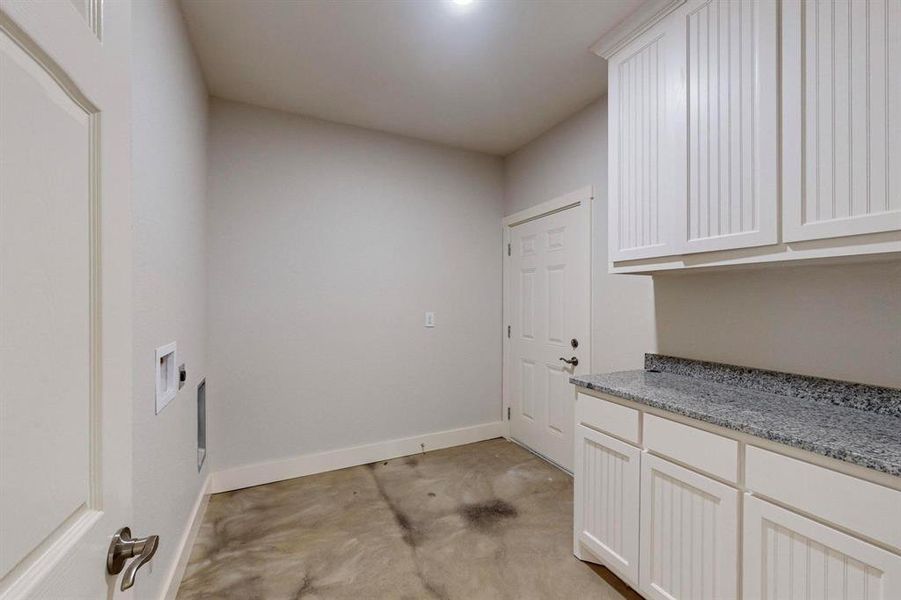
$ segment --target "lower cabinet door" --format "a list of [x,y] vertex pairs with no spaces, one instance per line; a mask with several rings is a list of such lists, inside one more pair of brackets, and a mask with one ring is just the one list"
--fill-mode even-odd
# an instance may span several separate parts
[[885,600],[901,598],[901,557],[753,496],[747,495],[744,504],[743,596],[747,599],[778,600],[785,598],[815,598],[843,600]]
[[639,591],[649,599],[722,600],[738,597],[738,490],[652,455],[646,454],[641,459],[641,518]]
[[[638,578],[639,498],[640,463],[641,451],[637,448],[578,424],[576,429],[574,520],[575,554],[583,559],[604,564],[632,586],[637,586]],[[591,553],[583,552],[583,547]]]

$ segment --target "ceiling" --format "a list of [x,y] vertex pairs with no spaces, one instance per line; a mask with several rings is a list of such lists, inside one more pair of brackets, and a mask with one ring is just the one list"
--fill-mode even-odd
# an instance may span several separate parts
[[632,11],[642,0],[476,0],[464,7],[449,0],[182,0],[182,6],[207,84],[214,96],[504,156],[602,95],[606,88],[606,62],[588,51],[590,45]]

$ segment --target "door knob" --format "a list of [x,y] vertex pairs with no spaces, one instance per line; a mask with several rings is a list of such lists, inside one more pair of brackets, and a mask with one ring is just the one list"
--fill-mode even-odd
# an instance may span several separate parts
[[559,360],[564,362],[575,367],[576,366],[578,366],[579,362],[578,358],[574,356],[570,359],[567,359],[563,357],[560,357]]
[[128,559],[135,558],[125,570],[120,589],[124,591],[132,587],[134,583],[136,572],[153,557],[158,547],[159,538],[156,534],[143,538],[132,538],[130,528],[124,526],[114,534],[108,553],[107,562],[108,573],[114,575],[120,573]]

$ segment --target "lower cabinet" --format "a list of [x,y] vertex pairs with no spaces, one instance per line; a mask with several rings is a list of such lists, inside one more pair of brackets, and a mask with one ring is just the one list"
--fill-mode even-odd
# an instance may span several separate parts
[[[901,556],[899,520],[900,491],[754,446],[744,447],[731,438],[651,415],[626,412],[635,409],[579,394],[575,431],[574,552],[578,558],[604,564],[648,600],[779,600],[800,598],[810,600],[901,600]],[[603,403],[593,407],[579,404],[588,402]],[[742,551],[739,558],[739,531]]]
[[822,598],[852,600],[885,600],[901,598],[901,557],[748,494],[744,501],[743,597],[747,599],[774,600],[785,598]]
[[592,560],[581,551],[580,545],[585,547],[608,567],[633,586],[638,582],[639,495],[640,465],[641,451],[637,448],[578,424],[576,431],[574,511],[575,552],[581,559]]
[[712,599],[721,600],[738,597],[738,490],[652,455],[644,454],[641,461],[640,546],[639,591],[649,599],[670,600],[676,599],[697,600]]

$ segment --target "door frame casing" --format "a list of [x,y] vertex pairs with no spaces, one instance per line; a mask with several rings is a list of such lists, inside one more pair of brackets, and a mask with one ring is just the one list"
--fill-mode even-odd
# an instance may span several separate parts
[[593,287],[592,277],[593,231],[592,216],[593,186],[587,185],[529,208],[514,213],[502,219],[502,278],[503,282],[502,299],[502,413],[501,418],[504,424],[503,429],[506,439],[511,440],[510,421],[507,417],[508,409],[512,410],[511,406],[509,373],[510,349],[511,339],[507,337],[507,326],[512,323],[513,316],[508,305],[511,298],[510,294],[511,284],[510,280],[511,270],[510,264],[512,257],[508,256],[507,249],[511,241],[511,229],[515,226],[566,210],[577,210],[588,225],[585,231],[588,238],[586,246],[588,252],[587,269],[589,296],[588,300],[589,314],[588,338],[584,351],[588,365],[591,366],[591,340],[594,308],[591,299]]

